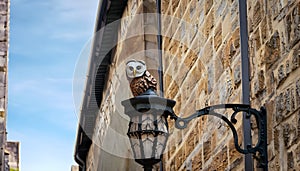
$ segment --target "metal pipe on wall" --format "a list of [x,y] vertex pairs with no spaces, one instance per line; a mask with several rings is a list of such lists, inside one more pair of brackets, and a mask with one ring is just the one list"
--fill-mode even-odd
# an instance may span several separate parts
[[[242,103],[245,104],[250,104],[250,84],[249,65],[248,44],[248,33],[247,12],[247,4],[246,0],[239,0],[239,11],[240,27],[240,31],[241,53],[241,57],[242,85]],[[252,142],[251,131],[251,126],[250,119],[246,119],[246,113],[244,113],[243,118],[243,126],[244,142],[244,146],[251,145],[253,144],[246,144],[250,142]],[[253,163],[252,154],[246,154],[245,157],[245,171],[253,171]]]
[[158,73],[159,79],[160,95],[162,97],[164,97],[163,84],[163,70],[162,53],[162,43],[161,26],[161,0],[157,0],[156,2],[157,12],[157,35],[158,53],[158,62],[159,60]]

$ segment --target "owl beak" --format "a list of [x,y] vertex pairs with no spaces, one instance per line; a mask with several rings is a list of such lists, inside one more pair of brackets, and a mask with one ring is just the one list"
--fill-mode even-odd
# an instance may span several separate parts
[[133,71],[133,75],[135,78],[136,74],[136,69],[134,69]]

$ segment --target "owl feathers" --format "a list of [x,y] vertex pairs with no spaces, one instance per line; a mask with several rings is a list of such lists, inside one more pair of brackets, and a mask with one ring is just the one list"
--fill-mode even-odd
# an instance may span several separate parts
[[157,87],[157,82],[155,78],[151,75],[149,71],[147,71],[145,63],[142,61],[131,60],[127,62],[126,66],[126,70],[127,78],[130,84],[130,88],[132,92],[133,95],[136,96],[140,95],[145,92],[149,89],[151,89],[155,91],[157,90],[156,85]]

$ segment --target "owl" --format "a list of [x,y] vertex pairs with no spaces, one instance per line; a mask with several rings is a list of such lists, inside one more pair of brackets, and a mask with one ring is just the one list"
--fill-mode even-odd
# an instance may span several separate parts
[[147,69],[144,61],[138,60],[129,60],[126,64],[126,72],[127,78],[130,84],[130,88],[132,92],[133,95],[136,96],[140,95],[145,92],[149,89],[151,89],[154,91],[155,91],[157,90],[156,85],[157,87],[157,82],[156,80],[150,73]]

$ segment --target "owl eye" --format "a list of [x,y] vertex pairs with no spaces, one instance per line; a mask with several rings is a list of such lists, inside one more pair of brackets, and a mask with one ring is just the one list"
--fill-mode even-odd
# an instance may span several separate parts
[[142,67],[141,66],[137,66],[137,70],[140,70]]
[[129,70],[133,71],[135,69],[131,66],[130,65]]

